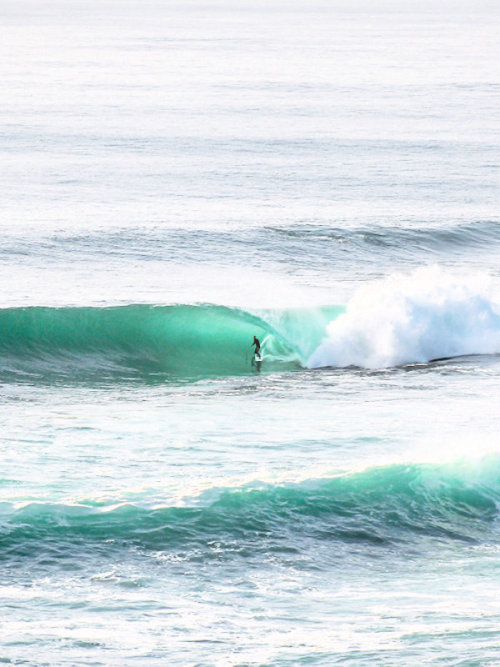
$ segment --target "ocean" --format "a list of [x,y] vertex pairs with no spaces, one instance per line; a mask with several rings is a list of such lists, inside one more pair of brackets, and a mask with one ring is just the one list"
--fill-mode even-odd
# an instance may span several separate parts
[[[250,667],[417,665],[500,665],[500,409],[500,102],[500,6],[491,0],[339,0],[3,0],[0,9],[0,185],[0,425],[0,663],[20,665]],[[262,361],[254,361],[253,336],[261,341]]]

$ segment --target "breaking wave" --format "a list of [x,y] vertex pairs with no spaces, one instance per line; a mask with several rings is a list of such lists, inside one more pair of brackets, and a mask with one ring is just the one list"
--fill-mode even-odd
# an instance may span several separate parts
[[407,276],[395,276],[369,284],[358,291],[347,305],[253,311],[214,305],[133,305],[102,308],[90,307],[51,308],[35,307],[0,309],[0,380],[11,381],[59,378],[77,380],[89,377],[108,380],[129,379],[189,380],[219,376],[243,375],[255,372],[251,343],[255,334],[262,342],[263,364],[257,370],[265,372],[334,366],[339,367],[384,368],[464,355],[495,354],[500,352],[500,306],[484,278],[452,276],[435,267],[419,269]]
[[9,503],[0,504],[0,557],[23,556],[39,551],[65,554],[79,547],[106,550],[129,548],[164,550],[194,548],[208,549],[211,544],[229,548],[236,543],[243,549],[266,550],[271,543],[299,550],[302,540],[391,544],[427,537],[474,542],[498,539],[495,528],[500,497],[500,460],[497,454],[491,454],[473,463],[464,461],[445,464],[417,463],[380,466],[327,478],[311,479],[296,483],[254,483],[235,488],[215,489],[177,505],[161,507],[123,503],[109,505],[30,502],[20,506]]
[[459,277],[446,274],[438,267],[420,268],[408,276],[396,275],[360,289],[346,307],[346,311],[328,325],[325,339],[309,358],[307,365],[311,368],[330,366],[356,366],[368,368],[382,368],[464,355],[500,353],[500,303],[492,296],[487,280],[483,277]]
[[183,305],[163,306],[131,305],[119,307],[99,308],[85,307],[57,308],[39,307],[0,309],[0,373],[2,377],[31,378],[60,376],[78,378],[90,375],[113,378],[144,377],[179,378],[199,378],[220,375],[236,375],[252,372],[252,342],[254,334],[261,340],[263,356],[267,369],[300,368],[304,359],[320,342],[328,322],[341,308],[267,311],[255,313],[229,307],[210,305]]

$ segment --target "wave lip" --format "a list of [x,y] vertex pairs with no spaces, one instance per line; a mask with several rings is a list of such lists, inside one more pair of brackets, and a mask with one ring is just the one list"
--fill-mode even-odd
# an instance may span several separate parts
[[18,508],[6,502],[0,508],[0,557],[24,556],[40,550],[54,554],[70,553],[77,548],[107,550],[134,547],[145,549],[164,550],[197,548],[206,549],[214,542],[229,549],[236,544],[243,550],[265,551],[271,544],[299,549],[301,544],[317,540],[347,543],[367,542],[385,545],[403,543],[424,537],[445,540],[461,540],[475,543],[498,539],[495,528],[500,498],[500,455],[489,455],[473,465],[464,462],[452,464],[404,464],[381,466],[328,478],[306,480],[300,483],[256,484],[210,492],[181,506],[149,507],[125,503],[104,507],[87,504],[30,503]]
[[445,274],[438,266],[419,269],[407,276],[396,275],[360,289],[347,306],[346,311],[327,326],[327,337],[308,359],[307,366],[311,368],[330,366],[355,366],[369,368],[383,368],[418,362],[428,362],[434,359],[475,354],[495,354],[500,352],[500,304],[490,296],[485,279],[478,277],[456,277]]

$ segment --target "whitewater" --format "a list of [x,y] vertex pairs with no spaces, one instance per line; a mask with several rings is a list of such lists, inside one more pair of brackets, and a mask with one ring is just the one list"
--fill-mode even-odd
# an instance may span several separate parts
[[[177,665],[226,667],[320,665],[495,665],[499,663],[500,444],[499,439],[500,350],[499,11],[495,2],[330,1],[208,2],[9,0],[0,7],[0,184],[0,420],[0,663],[34,665]],[[255,335],[261,341],[262,361],[256,365],[251,345]]]

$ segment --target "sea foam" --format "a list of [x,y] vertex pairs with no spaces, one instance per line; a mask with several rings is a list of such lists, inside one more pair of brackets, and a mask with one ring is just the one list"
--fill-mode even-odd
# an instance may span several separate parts
[[500,352],[500,302],[493,296],[489,279],[484,276],[460,276],[452,275],[435,266],[420,268],[409,275],[393,275],[384,280],[360,288],[348,304],[345,312],[327,325],[327,336],[306,362],[309,368],[329,366],[356,366],[368,368],[384,368],[408,363],[425,362],[438,358],[472,354],[492,354]]

